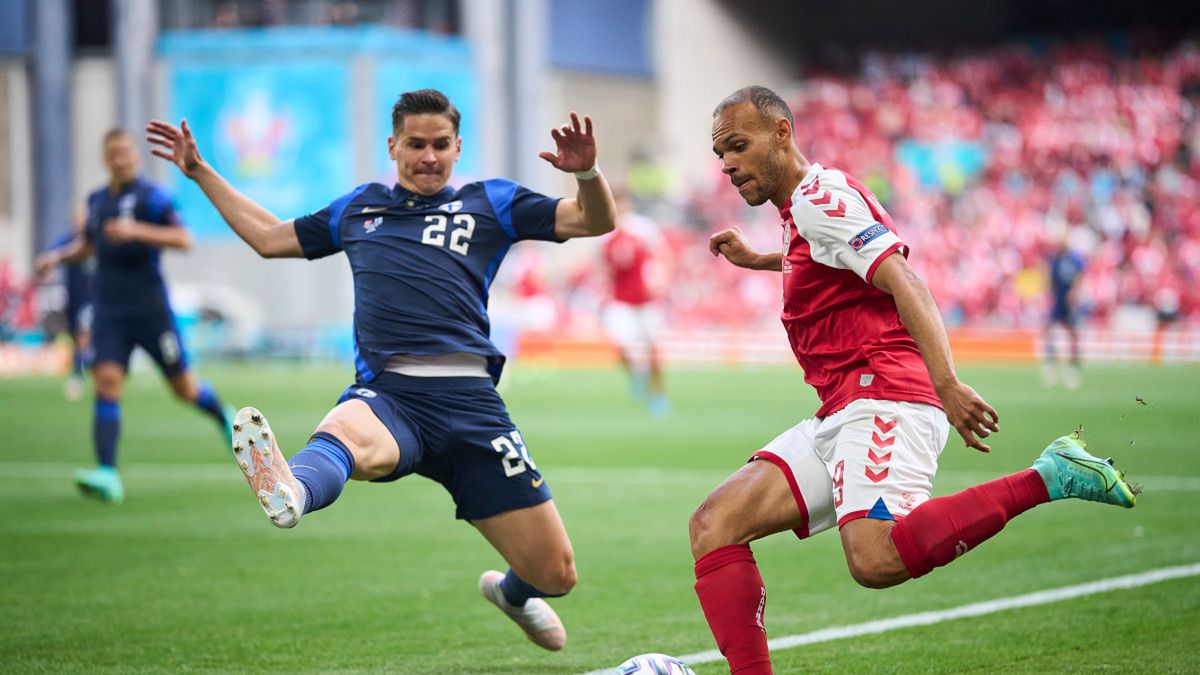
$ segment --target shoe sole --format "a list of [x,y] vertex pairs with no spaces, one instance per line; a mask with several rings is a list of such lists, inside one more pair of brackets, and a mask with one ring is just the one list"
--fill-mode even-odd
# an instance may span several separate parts
[[[479,579],[479,591],[484,598],[499,609],[523,631],[528,639],[536,645],[550,651],[559,651],[565,646],[566,638],[565,632],[560,619],[558,629],[564,631],[561,639],[556,640],[545,634],[548,630],[535,634],[530,631],[506,611],[498,598],[494,597],[491,589],[495,588],[497,593],[502,593],[498,588],[498,582],[504,578],[505,574],[497,571],[486,571]],[[545,605],[545,601],[539,598],[531,598],[526,602],[541,602]],[[548,610],[557,618],[557,614],[547,606]]]
[[275,526],[286,529],[298,524],[303,508],[300,498],[301,491],[277,444],[274,434],[262,413],[253,407],[246,407],[238,411],[234,418],[232,428],[232,443],[234,458],[267,517]]

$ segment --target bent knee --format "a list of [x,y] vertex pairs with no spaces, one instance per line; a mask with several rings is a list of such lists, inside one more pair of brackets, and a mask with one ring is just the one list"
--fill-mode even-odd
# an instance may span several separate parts
[[729,531],[724,520],[707,499],[694,510],[689,520],[689,537],[692,550],[695,559],[699,559],[708,553],[723,546],[739,543],[733,533]]
[[872,589],[880,589],[892,587],[910,578],[903,566],[888,556],[865,553],[854,555],[848,553],[847,558],[848,568],[853,579],[861,586]]
[[550,569],[539,570],[537,581],[530,581],[531,585],[547,595],[558,596],[567,594],[574,588],[578,580],[577,572],[573,560],[568,556],[561,564]]
[[881,568],[866,566],[857,566],[851,565],[849,569],[852,577],[858,584],[866,588],[873,589],[880,589],[887,588],[894,585],[899,582],[893,581]]

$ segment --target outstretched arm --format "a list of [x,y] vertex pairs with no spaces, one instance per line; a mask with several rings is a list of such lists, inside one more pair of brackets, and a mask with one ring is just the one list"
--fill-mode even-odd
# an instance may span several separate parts
[[582,129],[577,113],[570,112],[570,123],[551,130],[551,135],[557,145],[555,154],[547,151],[540,152],[539,156],[561,171],[575,173],[578,183],[577,198],[560,200],[556,209],[555,234],[559,239],[602,235],[615,229],[615,205],[611,190],[604,176],[599,171],[596,164],[597,154],[591,119],[584,115]]
[[756,251],[749,244],[740,228],[732,227],[712,235],[709,245],[710,251],[714,256],[722,255],[734,265],[748,269],[780,272],[782,268],[782,254],[777,252],[764,254]]
[[190,233],[184,227],[177,225],[162,225],[133,220],[128,218],[112,218],[105,221],[103,231],[104,236],[108,239],[118,243],[137,242],[162,248],[170,248],[182,250],[186,250],[190,248],[192,242]]
[[40,276],[45,277],[58,265],[62,263],[76,263],[82,261],[92,254],[93,248],[84,235],[77,234],[71,241],[60,247],[48,250],[38,256],[35,263],[36,273]]
[[146,126],[147,141],[158,147],[152,149],[152,154],[175,164],[182,173],[197,184],[234,232],[263,257],[303,257],[303,251],[292,221],[282,221],[263,207],[238,191],[201,157],[193,135],[185,119],[179,127],[155,119]]
[[990,452],[990,447],[981,441],[991,433],[999,431],[997,413],[975,390],[957,378],[945,328],[935,303],[926,285],[914,272],[903,255],[896,252],[887,256],[878,266],[870,280],[873,285],[893,296],[900,317],[919,348],[950,424],[956,429],[967,445],[983,452]]

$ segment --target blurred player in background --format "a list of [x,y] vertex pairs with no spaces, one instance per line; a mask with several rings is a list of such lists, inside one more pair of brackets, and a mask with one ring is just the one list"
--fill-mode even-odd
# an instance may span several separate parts
[[577,582],[572,547],[548,487],[494,387],[506,357],[491,343],[486,308],[490,283],[510,246],[520,240],[562,241],[607,233],[614,228],[614,205],[608,185],[596,167],[596,147],[590,119],[571,114],[569,123],[551,131],[558,152],[539,155],[560,170],[576,174],[578,191],[576,199],[550,199],[503,178],[468,184],[458,189],[447,186],[461,151],[458,109],[440,92],[430,89],[403,93],[392,110],[393,132],[386,145],[398,171],[396,185],[363,184],[312,215],[283,221],[236,190],[202,158],[186,121],[179,128],[156,120],[146,128],[157,155],[173,162],[201,188],[233,230],[262,256],[319,258],[344,251],[351,266],[355,290],[356,381],[317,427],[308,444],[286,463],[263,416],[252,407],[239,411],[234,428],[234,453],[266,515],[279,527],[294,527],[303,514],[328,506],[339,496],[348,480],[392,481],[414,472],[440,482],[454,497],[457,517],[473,524],[511,566],[507,573],[484,572],[479,589],[544,649],[559,650],[567,638],[561,620],[542,598],[565,595]]
[[784,301],[782,319],[796,357],[823,404],[814,417],[785,431],[718,487],[692,515],[690,531],[700,603],[718,645],[734,673],[771,673],[764,622],[766,594],[749,542],[789,529],[802,539],[837,525],[849,568],[855,581],[870,588],[890,587],[945,565],[999,532],[1008,520],[1040,503],[1070,497],[1133,507],[1136,493],[1110,464],[1086,453],[1076,435],[1059,438],[1027,470],[947,496],[929,500],[932,480],[951,425],[970,448],[991,451],[981,440],[999,429],[996,411],[956,376],[943,323],[929,291],[907,262],[908,249],[875,197],[847,173],[809,163],[794,144],[792,113],[784,101],[765,87],[748,87],[731,94],[714,110],[713,149],[742,198],[753,207],[771,201],[780,211],[785,231],[783,254],[755,252],[737,227],[712,236],[710,251],[743,268],[783,273]]
[[652,414],[661,418],[669,412],[669,403],[664,393],[661,354],[655,340],[662,327],[662,314],[656,300],[661,294],[664,272],[660,259],[666,250],[665,242],[657,225],[653,220],[634,211],[632,197],[627,189],[619,189],[614,194],[617,208],[618,230],[604,238],[602,254],[610,283],[610,295],[602,310],[602,322],[607,333],[617,346],[622,366],[630,375],[635,396],[646,400]]
[[47,274],[55,265],[77,263],[95,253],[97,262],[94,286],[93,377],[96,395],[93,434],[98,468],[76,472],[76,483],[83,493],[109,503],[123,502],[124,488],[115,464],[121,417],[119,404],[133,347],[141,346],[157,364],[177,398],[194,404],[228,433],[229,421],[219,398],[209,383],[198,379],[189,368],[159,265],[161,248],[186,250],[192,241],[164,190],[140,175],[140,158],[132,135],[124,129],[113,129],[104,136],[103,152],[110,183],[88,196],[86,221],[82,231],[71,243],[38,257],[38,273]]
[[1062,369],[1062,383],[1069,389],[1077,389],[1082,385],[1081,363],[1075,299],[1079,280],[1085,266],[1083,257],[1071,249],[1066,236],[1062,235],[1058,238],[1056,247],[1048,262],[1052,306],[1044,335],[1046,352],[1042,372],[1043,383],[1047,386],[1053,386],[1058,380],[1059,363],[1057,358],[1054,331],[1055,325],[1061,325],[1067,334],[1071,360]]
[[[94,310],[92,303],[93,293],[92,287],[95,268],[95,258],[89,257],[83,261],[62,264],[65,304],[63,309],[65,324],[72,347],[71,371],[64,385],[64,397],[69,401],[77,401],[82,398],[84,387],[84,374],[91,364],[91,327]],[[87,220],[87,213],[80,208],[75,215],[72,232],[64,233],[51,245],[51,250],[60,250],[70,245],[78,236],[83,236]]]

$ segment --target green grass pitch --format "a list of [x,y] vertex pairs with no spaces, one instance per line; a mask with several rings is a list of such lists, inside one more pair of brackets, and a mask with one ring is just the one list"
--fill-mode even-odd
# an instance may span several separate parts
[[[542,653],[474,589],[479,572],[503,563],[470,526],[453,520],[452,504],[441,487],[415,475],[392,484],[351,484],[334,507],[306,518],[295,531],[278,531],[265,520],[210,422],[172,399],[155,373],[131,377],[123,405],[122,461],[128,495],[124,506],[110,507],[78,497],[70,481],[72,468],[91,465],[91,403],[64,403],[56,379],[0,380],[0,672],[232,672],[579,673],[611,665],[642,652],[693,653],[715,648],[695,599],[686,519],[710,489],[770,438],[816,410],[815,398],[795,368],[679,369],[669,372],[672,415],[656,421],[631,398],[620,372],[514,367],[505,393],[511,412],[552,488],[575,545],[580,581],[573,594],[554,602],[569,629],[569,643],[560,654]],[[934,491],[943,494],[1026,466],[1051,439],[1082,425],[1090,449],[1147,481],[1146,491],[1133,511],[1071,501],[1041,507],[1015,520],[996,538],[947,568],[895,589],[874,592],[854,585],[832,532],[803,543],[784,533],[754,545],[768,590],[767,625],[772,638],[965,604],[1200,561],[1200,425],[1200,367],[1093,366],[1081,392],[1041,389],[1032,366],[962,368],[962,375],[1000,411],[1002,429],[987,457],[951,438]],[[928,626],[783,650],[775,654],[776,672],[1200,672],[1200,577],[1189,578]],[[296,451],[347,383],[347,367],[202,364],[201,371],[232,404],[257,406],[267,414],[287,454]],[[700,674],[726,672],[724,662],[696,665]]]

